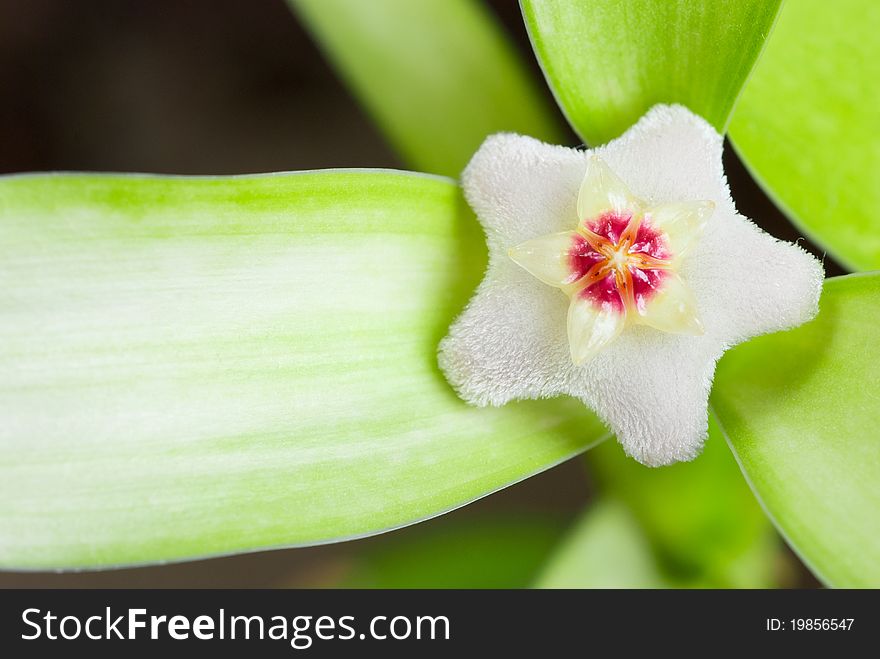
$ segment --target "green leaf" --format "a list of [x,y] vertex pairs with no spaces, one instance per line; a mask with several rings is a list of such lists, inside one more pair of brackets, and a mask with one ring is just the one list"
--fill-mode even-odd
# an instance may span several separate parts
[[542,588],[663,588],[669,585],[655,563],[649,543],[643,535],[639,525],[626,506],[611,498],[595,503],[579,521],[553,554],[535,582],[535,587]]
[[798,0],[786,4],[773,35],[740,100],[730,128],[735,147],[753,175],[798,227],[850,269],[880,269],[880,186],[877,181],[880,176],[880,84],[880,4],[872,0]]
[[692,0],[684,3],[665,0],[558,0],[520,0],[534,48],[550,85],[569,121],[588,144],[601,144],[620,135],[656,103],[681,103],[702,116],[723,133],[734,104],[774,22],[781,0]]
[[773,585],[773,569],[778,547],[772,528],[745,482],[714,420],[710,418],[710,433],[702,454],[694,461],[657,469],[649,469],[628,458],[615,442],[606,442],[589,452],[587,460],[602,490],[629,506],[656,554],[665,573],[677,581],[713,587],[759,588]]
[[288,0],[348,84],[408,164],[418,170],[457,176],[487,135],[501,131],[523,132],[554,143],[563,141],[555,109],[544,99],[533,76],[482,3],[471,0]]
[[343,578],[334,586],[363,588],[523,588],[528,586],[558,541],[565,527],[559,520],[541,515],[519,515],[515,518],[495,515],[472,519],[443,521],[414,527],[385,537],[382,545],[357,553],[342,570]]
[[729,352],[719,363],[712,403],[743,470],[758,497],[789,543],[819,578],[836,587],[879,587],[880,583],[880,445],[876,431],[880,426],[880,378],[877,367],[880,357],[877,329],[880,325],[880,273],[830,279],[826,282],[817,319],[798,329],[755,339]]
[[436,515],[538,472],[589,447],[605,430],[574,400],[533,402],[491,409],[469,408],[455,396],[436,368],[436,345],[480,278],[486,259],[478,229],[452,181],[429,176],[370,170],[222,178],[79,175],[14,176],[0,179],[0,464],[0,565],[19,568],[90,567],[174,560],[280,546],[312,544],[371,534]]

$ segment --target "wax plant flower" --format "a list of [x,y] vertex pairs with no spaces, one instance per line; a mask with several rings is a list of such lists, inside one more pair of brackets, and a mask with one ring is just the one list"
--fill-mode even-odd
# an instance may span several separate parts
[[562,148],[515,135],[489,137],[463,174],[463,189],[488,235],[491,264],[480,289],[444,343],[440,364],[464,399],[477,404],[503,404],[515,398],[537,398],[568,394],[579,398],[609,423],[627,452],[646,464],[657,465],[695,458],[707,434],[707,404],[715,363],[724,350],[754,335],[795,326],[815,316],[823,274],[820,264],[800,247],[774,240],[736,212],[722,172],[722,138],[705,122],[682,107],[657,106],[620,138],[591,152]]
[[[748,491],[723,436],[771,518],[819,578],[831,585],[880,584],[879,445],[864,438],[880,419],[875,395],[879,278],[865,274],[823,281],[821,264],[796,244],[777,241],[737,212],[721,167],[726,128],[757,178],[816,245],[854,268],[876,267],[876,138],[868,108],[877,107],[864,70],[840,60],[854,52],[875,68],[877,15],[864,0],[790,3],[758,61],[779,12],[778,1],[709,2],[522,0],[526,28],[552,92],[579,138],[571,138],[490,15],[472,0],[290,0],[292,4],[407,163],[431,175],[383,170],[334,170],[241,177],[18,175],[0,180],[1,278],[0,565],[16,568],[95,568],[332,541],[372,534],[437,515],[586,451],[600,487],[596,502],[534,584],[595,585],[583,574],[622,563],[621,583],[640,574],[638,585],[767,585],[777,556],[767,520]],[[662,465],[697,457],[708,431],[704,452],[691,463],[647,471],[606,440],[613,433],[628,453],[647,465]],[[616,541],[628,548],[608,561],[574,561]],[[460,199],[459,174],[460,182],[487,240]]]

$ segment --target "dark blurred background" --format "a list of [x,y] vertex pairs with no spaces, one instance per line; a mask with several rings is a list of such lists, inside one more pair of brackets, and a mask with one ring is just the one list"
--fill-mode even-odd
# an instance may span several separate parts
[[[55,170],[128,171],[185,174],[232,174],[334,167],[402,167],[400,163],[322,57],[282,0],[0,0],[0,173]],[[360,557],[406,539],[407,534],[441,533],[446,524],[475,524],[488,517],[543,517],[561,525],[581,510],[590,497],[590,484],[581,460],[574,460],[441,518],[375,538],[315,548],[274,551],[167,566],[74,574],[0,573],[0,587],[126,586],[231,587],[309,586],[343,584]],[[776,236],[794,241],[799,235],[753,183],[729,148],[726,167],[739,208]],[[517,4],[510,0],[488,2],[539,76]],[[825,259],[829,275],[841,270]]]

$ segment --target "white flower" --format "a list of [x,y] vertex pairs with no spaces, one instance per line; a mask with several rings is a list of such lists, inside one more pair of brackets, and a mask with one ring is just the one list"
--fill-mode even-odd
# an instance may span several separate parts
[[822,265],[800,247],[774,239],[736,212],[722,169],[722,137],[702,119],[680,106],[656,106],[623,136],[602,147],[585,152],[507,133],[488,137],[463,174],[464,191],[486,232],[490,255],[489,268],[473,299],[440,345],[440,365],[462,399],[477,405],[502,405],[514,399],[551,397],[567,393],[580,399],[611,427],[628,454],[651,467],[695,458],[707,436],[708,398],[716,362],[726,349],[755,335],[795,327],[816,315],[823,278]]

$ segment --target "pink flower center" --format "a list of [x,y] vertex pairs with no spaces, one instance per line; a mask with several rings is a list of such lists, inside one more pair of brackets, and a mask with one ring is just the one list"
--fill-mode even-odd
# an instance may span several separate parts
[[580,289],[579,295],[602,309],[610,308],[621,314],[629,309],[643,314],[646,304],[661,286],[671,266],[672,255],[668,248],[665,234],[638,215],[627,213],[607,212],[592,221],[582,223],[574,237],[569,253],[570,278],[568,282]]

